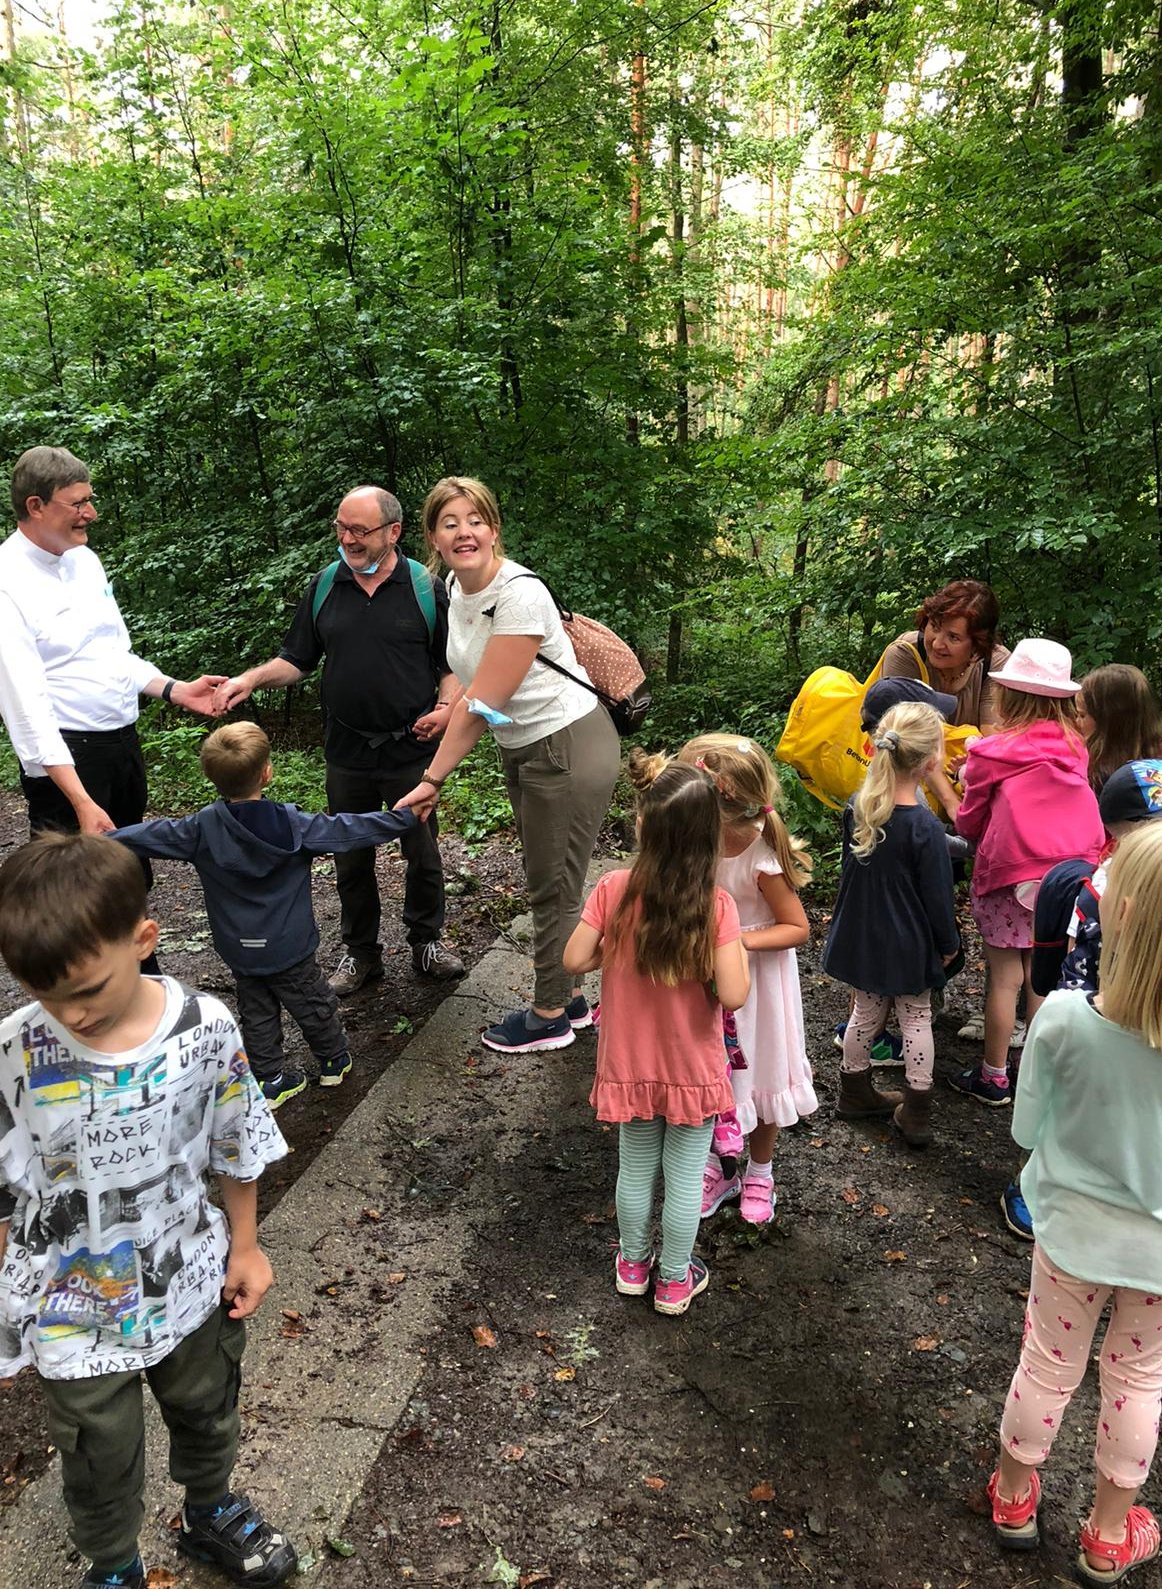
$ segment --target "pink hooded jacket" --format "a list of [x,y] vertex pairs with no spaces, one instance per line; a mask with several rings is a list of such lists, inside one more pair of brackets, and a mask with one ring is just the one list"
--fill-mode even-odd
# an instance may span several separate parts
[[1087,779],[1088,755],[1081,737],[1065,733],[1054,721],[1039,721],[1026,728],[980,739],[970,747],[963,777],[966,792],[955,822],[958,833],[978,843],[973,878],[973,893],[984,894],[1022,882],[1038,880],[1057,862],[1074,857],[1096,862],[1105,838],[1097,801]]

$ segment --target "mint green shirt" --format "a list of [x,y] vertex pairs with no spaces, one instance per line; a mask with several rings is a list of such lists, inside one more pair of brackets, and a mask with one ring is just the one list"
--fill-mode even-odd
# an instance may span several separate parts
[[1035,1017],[1022,1059],[1012,1119],[1012,1136],[1033,1155],[1021,1174],[1021,1188],[1033,1219],[1037,1242],[1056,1266],[1079,1279],[1162,1295],[1162,1052],[1097,1013],[1084,990],[1052,992]]

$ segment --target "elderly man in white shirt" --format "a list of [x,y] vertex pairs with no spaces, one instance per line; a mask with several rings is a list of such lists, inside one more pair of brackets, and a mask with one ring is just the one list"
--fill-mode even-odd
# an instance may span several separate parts
[[133,653],[129,636],[101,562],[87,546],[89,526],[97,519],[87,467],[65,448],[34,447],[19,457],[12,475],[12,500],[18,527],[0,546],[0,711],[18,757],[32,831],[45,828],[100,833],[141,820],[146,806],[146,774],[136,730],[139,695],[159,697],[209,717],[218,676],[204,676],[193,683],[171,679]]

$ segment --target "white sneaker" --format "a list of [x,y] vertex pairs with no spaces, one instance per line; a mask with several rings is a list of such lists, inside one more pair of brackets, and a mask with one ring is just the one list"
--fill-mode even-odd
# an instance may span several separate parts
[[962,1039],[974,1041],[984,1041],[984,1015],[981,1011],[972,1013],[958,1031],[957,1036]]
[[1025,1043],[1027,1034],[1027,1026],[1025,1022],[1018,1019],[1015,1024],[1009,1045],[1010,1049],[1019,1049],[1023,1047]]

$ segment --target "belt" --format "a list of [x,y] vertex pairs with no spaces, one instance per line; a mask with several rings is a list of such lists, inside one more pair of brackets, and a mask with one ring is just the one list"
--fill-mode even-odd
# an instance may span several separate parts
[[104,731],[83,731],[61,730],[62,737],[67,745],[92,746],[123,741],[133,741],[137,739],[137,731],[135,722],[115,729]]

